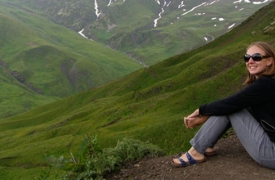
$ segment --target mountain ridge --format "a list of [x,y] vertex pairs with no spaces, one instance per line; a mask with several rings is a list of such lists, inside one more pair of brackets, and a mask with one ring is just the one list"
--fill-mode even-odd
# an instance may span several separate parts
[[97,1],[86,1],[88,0],[66,2],[53,0],[45,0],[41,1],[29,0],[25,0],[16,2],[21,6],[26,7],[31,7],[38,10],[54,22],[60,24],[73,30],[86,38],[97,41],[125,54],[143,64],[149,66],[177,54],[183,53],[208,43],[212,40],[229,31],[235,26],[239,24],[254,12],[272,1],[268,0],[260,1],[245,1],[241,0],[237,1],[233,0],[193,1],[189,0],[185,1],[178,0],[174,1],[158,0],[142,0],[138,1],[128,0],[127,1],[121,0],[111,1],[107,0]]

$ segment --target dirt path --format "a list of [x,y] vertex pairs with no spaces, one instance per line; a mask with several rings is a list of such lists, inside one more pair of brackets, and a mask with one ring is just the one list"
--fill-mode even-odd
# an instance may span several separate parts
[[219,147],[219,154],[213,157],[209,157],[206,162],[199,164],[183,168],[172,168],[170,164],[171,156],[167,157],[163,157],[145,160],[136,163],[128,166],[124,168],[119,172],[111,175],[106,178],[108,180],[178,180],[182,179],[195,180],[275,180],[275,170],[265,168],[259,165],[254,161],[250,157],[246,152],[235,135],[233,135],[225,139],[221,139],[217,144],[218,149]]

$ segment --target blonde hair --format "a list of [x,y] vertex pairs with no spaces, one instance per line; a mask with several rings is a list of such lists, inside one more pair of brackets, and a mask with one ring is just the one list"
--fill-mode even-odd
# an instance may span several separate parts
[[[261,49],[266,53],[265,56],[272,58],[272,63],[266,70],[266,71],[261,74],[260,75],[260,76],[267,75],[273,75],[274,80],[275,78],[275,47],[265,42],[254,42],[248,46],[246,50],[253,46],[256,46]],[[248,69],[247,71],[247,78],[244,83],[245,84],[250,84],[252,83],[256,80],[256,76],[249,73]]]

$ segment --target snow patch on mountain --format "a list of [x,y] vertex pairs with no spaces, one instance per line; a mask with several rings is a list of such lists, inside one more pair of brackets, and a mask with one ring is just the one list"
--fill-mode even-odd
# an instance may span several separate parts
[[182,14],[182,16],[183,16],[189,13],[202,6],[206,4],[206,2],[205,2],[201,4],[192,8],[192,9]]
[[98,19],[98,17],[99,17],[101,13],[99,13],[97,0],[95,0],[94,3],[95,9],[95,13]]
[[110,0],[107,6],[109,6],[115,2],[116,2],[116,0],[112,1],[114,0]]
[[235,23],[234,23],[227,28],[230,29],[234,27],[235,25]]
[[82,30],[78,32],[82,37],[87,38],[89,37],[87,37],[83,34],[84,28]]
[[159,4],[160,6],[160,1],[159,0],[154,0]]
[[268,2],[270,0],[265,0],[262,2],[253,2],[253,4],[262,4]]
[[[78,32],[81,36],[87,39],[89,38],[83,33],[84,29],[84,27],[82,30]],[[90,40],[94,41],[91,39],[90,39]]]
[[[253,1],[252,4],[256,4],[255,5],[259,4],[263,4],[268,2],[271,0],[265,0],[263,1]],[[246,3],[250,3],[252,2],[249,0],[239,0],[237,1],[232,2],[235,3],[240,3],[244,1]]]
[[181,4],[179,5],[178,6],[179,9],[185,6],[184,1],[181,1]]
[[[161,18],[161,14],[165,13],[164,12],[164,7],[170,7],[168,6],[172,3],[171,2],[170,0],[168,4],[167,4],[166,0],[164,0],[164,2],[162,6],[161,11],[158,15],[158,18],[154,19],[154,27],[157,27],[158,20],[162,19]],[[158,0],[154,0],[160,5],[161,5],[160,1]]]
[[154,27],[157,27],[157,23],[160,18],[161,20],[161,14],[164,13],[164,9],[163,8],[160,10],[163,10],[159,13],[159,17],[158,18],[154,20]]

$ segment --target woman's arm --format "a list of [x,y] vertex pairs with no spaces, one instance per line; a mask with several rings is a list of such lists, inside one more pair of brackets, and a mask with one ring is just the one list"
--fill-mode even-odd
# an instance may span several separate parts
[[256,81],[246,87],[242,90],[226,98],[202,105],[199,108],[199,113],[202,115],[206,115],[210,116],[215,115],[217,116],[230,114],[245,108],[256,106],[260,106],[274,100],[273,99],[275,90],[275,80],[270,77],[266,77],[262,76],[264,77],[259,77]]

